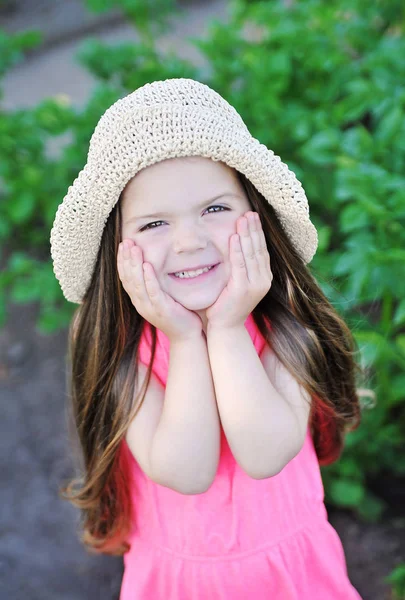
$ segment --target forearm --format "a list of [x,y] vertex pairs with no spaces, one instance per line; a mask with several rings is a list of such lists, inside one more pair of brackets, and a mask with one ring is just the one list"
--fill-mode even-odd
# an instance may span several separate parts
[[208,355],[206,340],[202,334],[189,340],[171,342],[168,373],[163,410],[152,444],[151,461],[154,470],[162,484],[185,494],[202,493],[211,485],[217,470],[220,451],[220,431],[219,418]]
[[275,475],[296,455],[299,449],[296,420],[292,409],[272,384],[262,364],[248,331],[243,324],[241,327],[227,330],[213,329],[207,331],[207,343],[219,414],[223,429],[234,457],[243,470],[252,477],[259,479]]

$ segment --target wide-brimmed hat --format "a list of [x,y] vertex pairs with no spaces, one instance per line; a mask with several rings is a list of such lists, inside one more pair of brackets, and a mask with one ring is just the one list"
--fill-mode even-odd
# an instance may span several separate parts
[[310,220],[308,203],[303,187],[295,175],[277,155],[252,136],[238,112],[218,93],[205,84],[189,78],[173,78],[146,84],[113,104],[101,117],[91,137],[86,164],[68,190],[57,210],[50,236],[54,272],[68,301],[80,304],[90,283],[96,261],[105,224],[127,183],[142,169],[163,160],[176,157],[200,156],[223,162],[245,175],[255,187],[273,207],[290,241],[306,264],[310,262],[316,252],[318,241],[317,231]]

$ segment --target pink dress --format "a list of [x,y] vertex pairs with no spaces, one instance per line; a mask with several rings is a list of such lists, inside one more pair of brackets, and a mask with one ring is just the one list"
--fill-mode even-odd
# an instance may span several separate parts
[[[256,480],[248,476],[235,461],[221,426],[221,454],[216,476],[210,488],[204,494],[184,495],[155,483],[144,474],[124,442],[130,465],[135,521],[128,541],[132,547],[124,556],[124,572],[119,600],[307,600],[362,600],[348,578],[343,547],[336,531],[328,521],[320,470],[309,429],[302,450],[280,473],[271,478]],[[167,378],[170,342],[159,329],[153,371],[165,386]],[[260,356],[265,342],[251,316],[244,323]],[[140,348],[140,360],[147,365],[151,354],[149,324],[146,323]]]

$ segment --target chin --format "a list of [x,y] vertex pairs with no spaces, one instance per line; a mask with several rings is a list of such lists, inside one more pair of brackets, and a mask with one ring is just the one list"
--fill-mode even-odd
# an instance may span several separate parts
[[181,298],[182,297],[176,298],[174,297],[175,300],[180,303],[187,309],[193,311],[204,311],[214,304],[217,298],[215,298],[211,301],[187,301]]
[[186,308],[193,311],[205,310],[214,304],[222,292],[225,287],[225,282],[218,279],[215,283],[208,288],[195,289],[189,288],[186,284],[182,290],[181,287],[181,283],[178,287],[175,282],[160,282],[163,290],[167,293],[175,300],[180,303]]

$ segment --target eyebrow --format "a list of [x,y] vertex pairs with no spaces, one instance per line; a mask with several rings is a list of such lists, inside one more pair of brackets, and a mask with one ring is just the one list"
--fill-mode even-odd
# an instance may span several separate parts
[[[163,217],[167,217],[171,214],[167,212],[161,212],[145,215],[136,215],[130,218],[125,224],[129,224],[133,221],[145,219]],[[236,193],[232,192],[225,192],[216,196],[210,200],[203,201],[197,208],[201,208],[206,205],[211,203],[220,198],[226,196],[231,196],[240,197]]]

